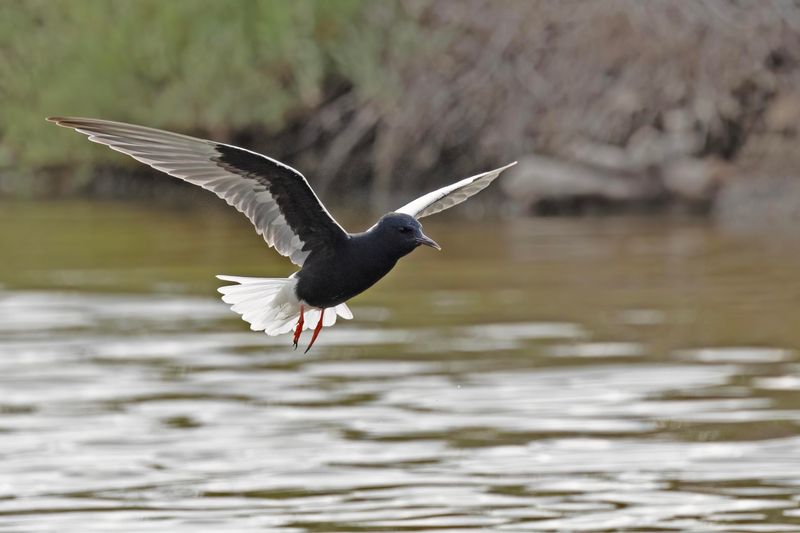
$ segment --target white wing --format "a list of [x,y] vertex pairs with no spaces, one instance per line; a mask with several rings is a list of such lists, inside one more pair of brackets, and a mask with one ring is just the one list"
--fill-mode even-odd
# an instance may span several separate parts
[[424,195],[396,210],[396,212],[407,214],[418,219],[442,211],[460,203],[484,189],[506,169],[517,163],[513,162],[503,167],[467,178]]
[[230,145],[140,126],[98,119],[53,117],[49,120],[87,135],[90,140],[110,147],[168,174],[211,191],[248,217],[267,243],[300,267],[309,254],[335,244],[338,239],[347,239],[347,234],[328,212],[300,173],[287,165],[257,153]]

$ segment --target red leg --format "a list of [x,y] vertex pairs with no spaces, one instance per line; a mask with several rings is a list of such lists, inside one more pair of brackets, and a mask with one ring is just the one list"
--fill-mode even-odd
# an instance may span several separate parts
[[304,309],[302,305],[300,307],[300,315],[299,320],[295,329],[293,343],[295,349],[297,348],[301,333],[303,328],[304,322]]
[[320,316],[319,320],[315,328],[310,342],[304,353],[306,353],[310,350],[314,343],[321,330],[323,325],[323,321],[324,313],[325,309],[321,309]]

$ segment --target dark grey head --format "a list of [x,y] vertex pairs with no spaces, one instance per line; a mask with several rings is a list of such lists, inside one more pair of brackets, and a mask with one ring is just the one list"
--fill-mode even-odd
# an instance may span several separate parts
[[374,227],[374,231],[379,234],[382,242],[385,243],[402,255],[409,253],[419,246],[424,245],[440,250],[442,249],[438,244],[423,233],[421,224],[412,216],[400,213],[393,212],[383,216]]

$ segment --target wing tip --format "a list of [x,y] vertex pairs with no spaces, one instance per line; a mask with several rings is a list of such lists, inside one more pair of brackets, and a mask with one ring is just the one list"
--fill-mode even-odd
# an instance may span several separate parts
[[471,179],[474,181],[483,178],[489,177],[491,181],[497,178],[501,173],[510,168],[518,164],[518,161],[513,161],[505,165],[492,170],[487,171],[472,177]]
[[69,128],[77,128],[82,125],[86,125],[86,120],[88,119],[83,119],[75,117],[53,116],[49,116],[44,119],[48,122],[55,123],[56,125]]
[[510,168],[518,164],[518,161],[514,161],[505,165],[476,176],[474,178],[475,180],[486,177],[489,177],[491,181],[499,177],[501,173]]

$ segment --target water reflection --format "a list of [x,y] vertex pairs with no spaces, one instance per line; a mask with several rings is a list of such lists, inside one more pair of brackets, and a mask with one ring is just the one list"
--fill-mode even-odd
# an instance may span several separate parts
[[[183,250],[169,252],[169,239],[123,250],[100,240],[86,260],[80,248],[22,249],[0,268],[6,286],[0,296],[0,531],[640,531],[800,531],[800,331],[796,330],[796,258],[743,246],[696,225],[665,226],[539,221],[470,229],[469,235],[447,233],[447,223],[425,228],[442,240],[448,255],[420,254],[352,306],[357,320],[330,329],[308,356],[289,350],[289,339],[252,334],[213,294],[213,273],[262,274],[257,238],[249,239],[230,221],[230,238],[191,236],[197,227],[173,214],[154,213],[130,227],[136,211],[79,211],[88,222],[61,238],[77,242],[101,222],[128,226],[132,241],[147,240],[153,225],[170,227]],[[483,230],[502,237],[486,238],[488,255],[470,245]],[[275,275],[286,274],[287,266],[276,260],[261,266]],[[31,212],[52,224],[58,213]],[[0,224],[0,238],[11,240],[10,230]],[[76,214],[65,207],[60,216],[70,221]],[[120,253],[106,258],[107,245]]]

